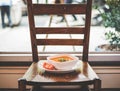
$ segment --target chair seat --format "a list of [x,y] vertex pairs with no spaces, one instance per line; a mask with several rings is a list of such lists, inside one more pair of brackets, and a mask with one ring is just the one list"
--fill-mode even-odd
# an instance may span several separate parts
[[99,79],[99,78],[88,63],[86,62],[82,62],[82,67],[80,72],[72,71],[74,72],[66,73],[53,73],[45,72],[41,74],[39,71],[38,63],[34,63],[34,61],[29,68],[28,70],[23,77],[23,79],[26,79],[28,83],[28,84],[32,84],[34,83],[38,84],[39,83],[41,85],[59,85],[63,84],[70,85],[79,85],[84,83],[82,82],[88,83],[86,84],[91,84],[94,79]]
[[[45,72],[41,74],[39,71],[38,63],[33,62],[25,74],[22,79],[27,81],[26,82],[27,84],[32,85],[36,84],[36,85],[40,85],[41,87],[39,88],[39,86],[37,87],[33,87],[32,90],[34,91],[38,91],[37,89],[42,89],[43,89],[44,87],[45,91],[49,90],[50,91],[50,90],[54,91],[53,90],[57,91],[61,89],[63,90],[67,90],[72,91],[72,90],[76,91],[80,90],[78,91],[89,91],[89,89],[86,85],[84,88],[84,84],[88,84],[88,85],[92,84],[94,79],[99,79],[99,78],[88,63],[86,62],[81,61],[82,63],[82,67],[80,72],[73,71],[73,72],[61,74],[62,73],[57,74],[53,73]],[[83,87],[81,86],[82,84],[83,86]]]

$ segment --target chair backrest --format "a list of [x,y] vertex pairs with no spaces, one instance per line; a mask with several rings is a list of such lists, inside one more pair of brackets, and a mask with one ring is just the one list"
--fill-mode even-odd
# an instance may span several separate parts
[[[76,4],[36,4],[31,1],[33,0],[27,0],[28,10],[29,23],[31,38],[32,50],[33,60],[34,62],[38,62],[39,58],[38,57],[38,46],[43,45],[52,45],[56,46],[58,45],[62,46],[66,45],[71,46],[69,45],[79,46],[83,46],[83,52],[82,60],[87,62],[88,61],[88,57],[89,39],[90,28],[91,18],[91,14],[92,0],[88,0],[84,3]],[[35,21],[34,17],[35,15],[39,15],[43,14],[57,15],[66,14],[80,14],[85,15],[85,24],[84,26],[74,27],[36,27],[35,25]],[[72,39],[54,38],[55,39],[45,38],[39,39],[35,36],[38,34],[80,34],[84,35],[84,37],[83,39],[77,38]]]

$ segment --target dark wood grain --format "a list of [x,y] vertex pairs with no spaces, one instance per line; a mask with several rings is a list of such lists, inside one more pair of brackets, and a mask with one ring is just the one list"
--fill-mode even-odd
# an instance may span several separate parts
[[44,14],[85,14],[86,12],[86,4],[70,4],[72,5],[64,4],[43,4],[37,5],[39,4],[34,4],[33,7],[33,12],[35,15]]
[[43,28],[40,27],[35,29],[36,34],[84,34],[85,28],[83,27],[78,28],[80,27],[64,27],[60,28],[62,27],[52,28],[51,27],[49,28],[41,27]]
[[37,39],[37,45],[83,45],[83,40],[81,39]]

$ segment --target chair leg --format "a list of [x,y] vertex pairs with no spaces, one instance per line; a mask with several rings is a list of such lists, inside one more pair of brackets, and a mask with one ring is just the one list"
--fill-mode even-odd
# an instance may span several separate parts
[[94,87],[94,91],[101,91],[101,80],[99,79],[95,79]]
[[26,91],[26,80],[24,79],[19,79],[18,82],[18,87],[19,91]]

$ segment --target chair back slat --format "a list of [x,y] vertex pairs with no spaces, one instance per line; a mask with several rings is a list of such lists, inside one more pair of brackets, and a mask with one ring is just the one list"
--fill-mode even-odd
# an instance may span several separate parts
[[36,31],[35,30],[36,34],[84,34],[84,32],[85,28],[81,28],[71,27],[73,28],[69,27],[71,28],[66,27],[62,27],[61,29],[61,27],[53,28],[49,27],[51,28],[37,28],[35,29]]
[[72,5],[64,4],[33,4],[33,14],[37,15],[42,14],[85,14],[86,12],[86,4],[70,4]]
[[81,39],[37,39],[37,45],[80,45],[78,46],[83,45],[83,40]]

